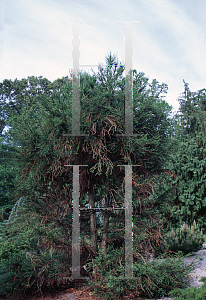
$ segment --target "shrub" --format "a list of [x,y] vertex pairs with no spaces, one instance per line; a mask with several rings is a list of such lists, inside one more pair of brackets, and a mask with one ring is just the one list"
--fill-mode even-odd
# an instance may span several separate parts
[[48,249],[43,249],[38,246],[39,237],[32,229],[27,227],[25,223],[23,228],[19,228],[18,220],[16,219],[13,224],[0,223],[0,292],[0,296],[5,296],[12,295],[13,299],[19,299],[20,296],[32,293],[40,292],[46,290],[56,289],[57,287],[67,285],[63,277],[71,276],[69,269],[71,265],[71,258],[69,253],[61,253],[61,251],[55,252],[51,247]]
[[[48,253],[44,253],[44,255],[38,254],[34,254],[26,255],[25,251],[19,249],[16,244],[12,245],[6,244],[1,248],[1,252],[9,251],[10,257],[6,259],[1,258],[0,273],[0,296],[12,295],[14,299],[19,299],[19,297],[26,293],[36,293],[48,288],[54,288],[58,287],[61,277],[61,273],[70,275],[68,271],[69,266],[66,260],[60,255],[54,255],[53,257]],[[0,254],[3,256],[3,253]]]
[[169,250],[176,252],[181,251],[185,254],[186,254],[200,250],[204,241],[204,237],[201,229],[201,231],[200,231],[194,220],[194,222],[191,228],[185,223],[180,227],[180,229],[173,230],[173,229],[168,233],[167,233],[165,237],[166,245],[165,245],[168,251]]
[[174,299],[177,300],[183,300],[181,299],[188,300],[201,300],[206,299],[206,277],[202,277],[199,281],[205,282],[201,288],[198,288],[194,287],[182,290],[177,288],[169,292],[169,296],[174,297],[178,297]]
[[91,290],[97,297],[101,297],[104,299],[120,299],[124,296],[132,295],[136,297],[141,297],[158,298],[168,296],[168,293],[175,288],[183,288],[188,286],[189,279],[188,274],[195,268],[193,263],[188,266],[184,266],[184,260],[181,254],[176,255],[176,259],[173,257],[168,258],[163,261],[159,261],[155,259],[151,262],[147,260],[143,262],[142,258],[138,261],[134,262],[133,267],[134,275],[134,279],[128,279],[124,278],[125,274],[125,268],[122,257],[124,257],[124,247],[120,249],[116,249],[109,247],[105,257],[102,256],[101,251],[96,258],[91,260],[88,264],[88,269],[96,270],[94,277],[89,279],[88,284]]

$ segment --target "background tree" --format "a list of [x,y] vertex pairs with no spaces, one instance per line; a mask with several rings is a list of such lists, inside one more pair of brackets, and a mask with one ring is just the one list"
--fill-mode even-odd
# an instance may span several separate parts
[[0,204],[2,215],[1,220],[8,218],[8,214],[11,210],[14,204],[13,195],[13,191],[15,187],[14,182],[15,175],[17,170],[15,165],[11,165],[11,158],[16,150],[15,150],[18,145],[13,141],[11,136],[6,132],[3,131],[6,129],[6,120],[8,116],[6,112],[3,108],[6,103],[6,98],[7,82],[5,79],[5,86],[0,82]]
[[184,222],[191,226],[194,220],[195,220],[200,227],[205,231],[206,225],[205,221],[206,205],[206,195],[205,184],[206,176],[205,172],[206,168],[205,147],[205,118],[206,110],[205,106],[206,94],[206,90],[203,89],[195,93],[191,92],[187,83],[184,82],[185,90],[182,96],[179,100],[180,104],[179,114],[176,117],[179,124],[176,130],[176,137],[179,141],[179,145],[172,158],[172,168],[176,175],[176,178],[171,183],[173,187],[176,187],[175,197],[173,198],[174,202],[173,213],[173,219],[179,220],[178,226]]
[[[17,116],[21,114],[21,111],[25,105],[30,106],[38,100],[39,95],[43,95],[49,97],[53,94],[58,93],[62,94],[60,87],[62,88],[63,82],[69,82],[68,77],[56,80],[52,83],[45,78],[40,77],[38,78],[31,76],[26,79],[18,80],[16,79],[13,81],[5,79],[0,85],[1,114],[1,134],[2,138],[1,147],[1,154],[2,160],[1,165],[4,171],[3,171],[0,183],[2,187],[2,197],[3,201],[7,203],[10,202],[14,204],[16,200],[15,193],[16,189],[12,180],[15,176],[16,172],[11,165],[11,158],[16,151],[14,147],[21,147],[20,143],[14,140],[9,132],[2,134],[6,127],[11,129],[10,123],[8,117],[12,115],[16,118]],[[6,156],[8,158],[6,162],[5,160]],[[10,196],[5,196],[6,193]],[[5,192],[3,197],[3,191]],[[33,117],[31,114],[31,118]]]

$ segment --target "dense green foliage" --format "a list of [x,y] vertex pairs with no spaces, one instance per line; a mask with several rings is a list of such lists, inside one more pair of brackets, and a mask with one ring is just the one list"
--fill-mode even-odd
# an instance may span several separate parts
[[174,207],[173,206],[174,217],[179,220],[179,227],[184,221],[189,225],[196,221],[205,233],[206,223],[205,215],[206,213],[206,172],[205,174],[206,166],[205,146],[206,140],[205,129],[206,123],[206,89],[201,90],[196,93],[191,93],[186,83],[185,86],[185,91],[180,99],[180,114],[178,118],[181,123],[178,127],[177,133],[177,137],[179,140],[179,146],[176,153],[174,153],[172,160],[172,170],[176,173],[176,178],[171,182],[172,186],[176,188],[176,194],[173,199]]
[[201,232],[196,225],[195,220],[193,226],[191,226],[191,229],[185,222],[180,228],[180,229],[173,230],[173,227],[170,233],[169,231],[165,237],[167,246],[167,250],[176,251],[174,252],[181,251],[185,254],[186,254],[200,250],[204,241],[204,237],[202,233],[202,229]]
[[[124,247],[119,248],[109,247],[109,250],[104,258],[100,251],[98,256],[89,263],[87,264],[91,267],[97,267],[97,271],[95,275],[95,281],[92,277],[88,283],[96,295],[105,299],[120,299],[125,295],[129,295],[131,294],[136,297],[146,297],[159,298],[168,295],[168,292],[175,288],[184,288],[188,286],[188,275],[194,268],[194,262],[189,266],[185,267],[181,252],[171,258],[170,256],[162,262],[155,259],[152,261],[146,260],[139,254],[134,255],[134,279],[128,279],[124,278]],[[141,243],[141,231],[140,234],[136,236],[134,243]]]
[[[25,227],[19,232],[19,228],[15,226],[15,231],[13,227],[12,233],[6,228],[6,224],[4,224],[7,235],[5,241],[0,243],[0,279],[1,283],[0,288],[0,295],[3,296],[11,292],[14,296],[14,300],[21,296],[23,290],[28,292],[38,289],[43,289],[49,286],[57,287],[56,282],[63,282],[62,276],[66,274],[71,275],[68,273],[70,262],[69,256],[61,253],[60,251],[57,253],[51,250],[50,252],[39,252],[38,243],[38,236],[34,231],[32,232],[26,221]],[[34,219],[32,223],[36,223]]]
[[0,204],[2,211],[3,212],[8,214],[14,204],[12,189],[16,188],[15,187],[15,182],[14,184],[16,169],[17,171],[17,167],[11,163],[11,159],[12,153],[16,147],[10,144],[9,143],[7,138],[7,144],[3,143],[4,138],[0,136]]
[[[17,81],[6,80],[0,84],[1,114],[6,116],[1,124],[10,126],[7,145],[0,144],[3,155],[0,170],[0,190],[4,191],[2,198],[2,206],[13,204],[23,195],[26,199],[25,203],[18,209],[17,216],[8,223],[2,222],[0,237],[0,271],[1,295],[12,293],[17,296],[24,292],[30,292],[64,285],[63,277],[71,276],[70,269],[72,262],[72,168],[64,166],[69,164],[88,165],[79,169],[80,187],[80,207],[87,207],[93,194],[95,206],[123,207],[124,201],[124,169],[116,166],[125,164],[142,165],[133,169],[133,236],[134,274],[138,281],[134,287],[132,281],[125,285],[126,279],[120,280],[113,277],[124,275],[124,231],[125,223],[123,210],[116,210],[95,212],[81,211],[80,216],[81,248],[81,265],[91,263],[89,272],[90,276],[89,284],[101,294],[116,298],[135,290],[137,294],[148,296],[165,295],[175,287],[181,287],[191,268],[183,266],[180,260],[172,264],[168,259],[159,266],[144,260],[144,255],[153,252],[160,254],[164,248],[164,229],[168,226],[171,212],[176,203],[173,199],[177,193],[177,184],[172,181],[175,174],[172,161],[179,147],[179,139],[172,135],[177,122],[170,118],[171,108],[163,98],[167,90],[167,85],[158,83],[155,79],[150,83],[143,73],[133,72],[133,128],[138,137],[114,136],[118,133],[124,133],[124,88],[123,67],[118,65],[116,58],[110,55],[107,59],[108,68],[99,70],[99,74],[91,76],[85,73],[80,75],[81,127],[80,132],[90,136],[65,137],[72,129],[72,80],[67,77],[50,82],[44,78],[31,77]],[[101,253],[101,243],[104,239],[107,244],[106,256]],[[95,244],[96,235],[98,251],[94,252]],[[173,223],[177,225],[177,220],[173,215]],[[36,252],[28,256],[25,252]],[[104,269],[100,264],[108,264]],[[165,189],[161,190],[162,181]],[[99,278],[94,278],[95,271]],[[5,170],[9,163],[11,168]],[[95,227],[92,232],[92,221]],[[5,96],[9,102],[5,103]]]
[[206,299],[206,277],[202,277],[200,281],[201,281],[204,283],[202,287],[200,288],[192,287],[194,288],[184,289],[182,290],[178,288],[176,288],[169,293],[170,297],[176,297],[173,299],[178,300],[193,300],[191,299],[197,300],[201,300]]

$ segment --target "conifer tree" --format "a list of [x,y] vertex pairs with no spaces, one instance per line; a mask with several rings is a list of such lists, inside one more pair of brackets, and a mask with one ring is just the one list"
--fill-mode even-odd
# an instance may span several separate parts
[[[10,103],[5,106],[9,114],[8,123],[11,127],[10,133],[15,141],[21,145],[13,162],[20,169],[16,180],[16,188],[15,193],[16,199],[22,196],[27,196],[28,200],[27,204],[29,209],[41,219],[41,224],[49,222],[51,226],[61,231],[63,238],[59,235],[52,238],[52,231],[43,233],[39,228],[39,237],[43,234],[48,248],[59,245],[71,247],[72,209],[72,170],[63,165],[76,164],[87,164],[88,168],[80,167],[80,206],[84,206],[86,202],[85,196],[88,192],[89,201],[91,206],[95,206],[97,190],[105,196],[105,207],[111,206],[122,207],[124,202],[124,189],[122,185],[125,177],[124,168],[116,167],[123,164],[142,165],[133,169],[133,197],[134,219],[134,236],[138,237],[139,225],[153,233],[148,236],[148,244],[151,239],[161,242],[161,231],[162,225],[161,216],[151,206],[151,201],[145,200],[153,191],[153,184],[154,176],[167,172],[164,166],[173,148],[173,142],[170,137],[172,130],[169,115],[172,108],[163,100],[163,96],[167,91],[167,85],[158,83],[155,79],[150,83],[143,73],[138,73],[133,69],[133,128],[133,132],[140,135],[136,137],[125,137],[114,135],[124,133],[124,98],[125,80],[123,76],[123,65],[118,66],[116,58],[109,55],[107,59],[108,66],[105,70],[101,69],[97,75],[82,74],[80,80],[81,120],[80,119],[82,133],[89,133],[89,137],[64,137],[63,134],[71,133],[72,115],[72,89],[71,80],[64,78],[53,83],[41,78],[30,78],[26,81],[15,81],[16,104]],[[104,253],[108,241],[124,247],[124,211],[111,211],[104,213],[104,219],[102,241],[101,245]],[[91,230],[91,249],[88,244],[86,247],[95,254],[97,250],[97,229],[95,217],[96,213],[94,209],[90,214],[90,223],[88,217],[84,214],[81,230],[83,238]],[[155,220],[156,226],[148,223],[149,218]],[[135,241],[134,254],[139,246]],[[28,93],[28,83],[30,88]],[[12,93],[7,93],[11,97]]]
[[205,130],[206,126],[206,90],[202,89],[195,93],[190,91],[188,84],[184,82],[185,91],[179,99],[180,105],[179,111],[175,118],[176,118],[176,131],[175,138],[178,143],[175,151],[170,162],[170,169],[175,173],[173,179],[168,181],[167,185],[174,192],[171,198],[171,222],[179,227],[184,222],[191,226],[194,220],[205,230],[206,226],[205,216],[206,212],[206,188],[205,184],[206,180],[206,156],[205,146],[206,140]]

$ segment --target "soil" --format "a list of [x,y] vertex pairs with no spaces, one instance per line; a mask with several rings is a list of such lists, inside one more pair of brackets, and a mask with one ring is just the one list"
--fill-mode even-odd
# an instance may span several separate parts
[[[43,292],[42,294],[38,293],[36,295],[32,296],[25,296],[18,299],[21,300],[70,300],[106,300],[103,298],[98,298],[94,295],[92,293],[86,283],[82,283],[80,286],[60,291],[60,290],[52,293],[50,292]],[[138,298],[131,294],[132,295],[125,296],[121,299],[124,300],[145,300],[142,298]],[[0,297],[0,300],[12,300],[12,296],[7,296],[5,297]]]
[[[84,286],[66,289],[61,291],[61,290],[54,292],[49,292],[37,293],[36,295],[32,296],[25,296],[20,298],[19,300],[41,300],[39,299],[48,300],[73,300],[78,299],[92,300],[96,300],[98,299],[94,296],[92,294],[88,289],[87,287],[83,285]],[[0,298],[0,300],[12,300],[12,297],[10,296],[8,297],[6,297]]]
[[[104,300],[104,298],[101,298],[94,296],[88,288],[89,287],[84,286],[80,288],[71,288],[64,291],[60,291],[55,294],[47,293],[43,293],[42,295],[38,295],[24,298],[23,297],[18,300],[22,300],[69,300]],[[122,298],[122,300],[145,300],[142,298],[137,298],[132,295],[130,295]],[[0,300],[12,300],[12,297],[7,297],[1,298],[0,296]]]
[[[38,294],[35,296],[21,298],[18,300],[26,300],[24,299],[31,300],[41,300],[39,299],[48,300],[73,300],[78,299],[93,300],[97,300],[97,298],[90,293],[85,286],[81,288],[71,288],[64,291],[60,291],[55,294],[49,293],[43,293],[42,295]],[[0,298],[0,300],[10,300],[13,298],[11,297],[7,297],[3,298]]]

